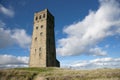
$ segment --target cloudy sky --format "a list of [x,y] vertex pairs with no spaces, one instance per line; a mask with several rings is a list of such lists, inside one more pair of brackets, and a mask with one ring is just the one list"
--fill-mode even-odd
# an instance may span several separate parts
[[120,1],[118,0],[68,0],[64,1],[64,0],[51,1],[39,0],[0,0],[0,68],[11,67],[27,67],[28,65],[30,49],[31,39],[33,27],[33,21],[34,13],[45,9],[46,8],[54,15],[55,19],[55,28],[56,46],[57,58],[60,62],[61,63],[61,67],[70,67],[80,69],[84,69],[105,68],[120,68]]

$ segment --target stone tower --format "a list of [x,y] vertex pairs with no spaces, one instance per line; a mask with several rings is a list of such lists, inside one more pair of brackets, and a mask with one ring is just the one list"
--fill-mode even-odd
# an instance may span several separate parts
[[29,66],[32,67],[58,67],[60,66],[59,62],[56,58],[56,50],[55,43],[54,28],[54,16],[52,16],[52,14],[46,9],[40,12],[35,13],[34,16],[34,25],[32,39],[30,54]]

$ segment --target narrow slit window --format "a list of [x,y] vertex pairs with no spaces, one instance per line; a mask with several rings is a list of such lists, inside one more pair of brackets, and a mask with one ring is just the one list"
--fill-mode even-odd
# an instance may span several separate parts
[[45,14],[43,14],[43,18],[45,18]]
[[39,49],[39,56],[41,56],[41,46]]
[[39,56],[41,56],[41,53],[39,53]]
[[41,48],[39,48],[39,51],[41,51]]
[[36,17],[36,21],[38,18],[39,17]]
[[43,33],[43,32],[41,32],[40,34],[42,37]]
[[39,19],[41,19],[41,15],[40,14]]

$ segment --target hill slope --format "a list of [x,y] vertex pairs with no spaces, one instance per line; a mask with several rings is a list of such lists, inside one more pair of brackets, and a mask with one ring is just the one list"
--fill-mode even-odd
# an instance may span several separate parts
[[120,80],[120,69],[104,69],[88,70],[70,70],[66,69],[54,68],[14,68],[16,69],[12,69],[0,70],[0,80]]

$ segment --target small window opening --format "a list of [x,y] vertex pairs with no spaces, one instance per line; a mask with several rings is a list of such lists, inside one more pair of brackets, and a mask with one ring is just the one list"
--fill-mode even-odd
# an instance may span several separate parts
[[41,56],[41,46],[39,49],[39,56]]
[[40,34],[42,37],[43,32],[41,32]]
[[41,48],[39,48],[39,51],[41,51]]
[[39,53],[39,56],[41,56],[41,53]]
[[35,42],[37,39],[37,37],[35,37]]
[[35,28],[38,29],[38,27]]
[[39,17],[36,17],[36,21],[38,18]]
[[43,28],[43,25],[41,25],[41,28]]
[[40,14],[39,19],[41,19],[41,15]]
[[43,14],[43,18],[45,18],[45,14]]
[[35,48],[35,52],[36,54],[36,50]]

